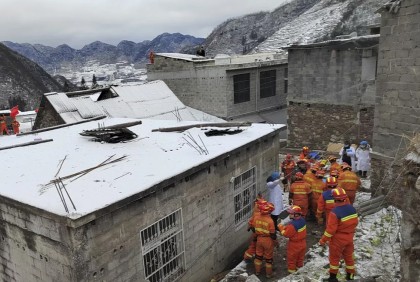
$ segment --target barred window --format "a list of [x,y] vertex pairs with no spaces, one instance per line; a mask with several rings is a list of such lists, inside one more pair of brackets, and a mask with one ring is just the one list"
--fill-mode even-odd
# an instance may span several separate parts
[[251,74],[247,73],[245,74],[235,75],[233,76],[234,86],[234,104],[250,101],[250,75]]
[[276,70],[271,70],[267,71],[264,71],[260,72],[260,98],[264,98],[271,97],[276,95]]
[[254,167],[249,170],[238,176],[234,180],[234,195],[235,217],[235,226],[240,226],[244,222],[249,219],[252,214],[253,204],[256,198],[256,167]]
[[146,228],[140,231],[140,235],[142,250],[144,268],[146,280],[150,282],[171,281],[175,281],[180,278],[185,269],[183,232],[182,221],[182,213],[180,209],[158,221]]

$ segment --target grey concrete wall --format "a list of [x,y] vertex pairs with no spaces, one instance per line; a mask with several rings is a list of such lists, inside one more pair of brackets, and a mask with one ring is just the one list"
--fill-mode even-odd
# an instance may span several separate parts
[[415,0],[405,0],[401,2],[401,8],[397,14],[391,13],[385,10],[381,14],[381,33],[379,49],[378,73],[376,101],[378,105],[375,112],[374,148],[379,152],[390,156],[394,156],[401,141],[403,141],[403,147],[405,141],[402,135],[420,131],[420,3]]
[[2,266],[0,277],[4,281],[141,281],[145,279],[140,236],[140,231],[182,207],[183,233],[185,248],[185,272],[180,281],[209,281],[212,276],[239,262],[247,245],[250,234],[246,230],[248,218],[244,218],[243,224],[235,227],[234,191],[231,180],[255,166],[257,191],[265,191],[265,178],[278,168],[279,130],[210,161],[183,174],[167,180],[156,186],[103,209],[74,221],[58,217],[4,198],[0,204],[0,259]]
[[[216,65],[208,63],[191,62],[157,56],[154,64],[147,65],[148,76],[148,80],[163,80],[183,103],[191,107],[219,117],[227,119],[264,110],[269,108],[282,107],[286,106],[286,95],[284,92],[284,70],[288,65],[275,63],[266,63],[260,66],[255,64],[239,65]],[[277,96],[260,99],[259,92],[259,83],[256,79],[260,71],[276,69],[277,73],[276,90]],[[238,104],[234,104],[233,79],[233,75],[239,74],[250,73],[250,101]]]
[[374,101],[376,90],[375,84],[376,54],[376,49],[342,49],[328,46],[289,50],[289,79],[288,110],[288,147],[299,147],[308,145],[315,149],[325,150],[329,142],[342,142],[348,139],[357,144],[361,139],[372,140],[374,109]]
[[75,281],[75,274],[72,262],[72,247],[70,237],[70,231],[66,226],[65,221],[57,217],[52,217],[48,214],[33,208],[19,204],[5,198],[1,198],[0,207],[0,261],[1,265],[0,276],[0,280],[5,281]]

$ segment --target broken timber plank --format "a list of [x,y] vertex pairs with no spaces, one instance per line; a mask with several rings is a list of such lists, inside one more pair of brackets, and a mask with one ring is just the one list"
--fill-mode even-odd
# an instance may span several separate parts
[[177,127],[163,128],[153,129],[152,132],[157,132],[155,131],[162,132],[167,132],[182,131],[189,130],[187,129],[198,127],[196,128],[207,127],[236,127],[247,126],[251,126],[252,122],[243,122],[239,123],[231,122],[227,122],[225,123],[209,123],[197,124],[182,126]]
[[125,127],[129,127],[137,125],[142,124],[142,121],[133,121],[135,122],[130,122],[118,124],[113,125],[104,127],[101,127],[101,129],[115,129]]
[[12,149],[13,148],[22,147],[26,146],[35,145],[42,143],[49,142],[53,141],[53,139],[47,139],[43,140],[39,140],[27,142],[25,143],[17,144],[10,146],[4,147],[0,147],[0,150]]

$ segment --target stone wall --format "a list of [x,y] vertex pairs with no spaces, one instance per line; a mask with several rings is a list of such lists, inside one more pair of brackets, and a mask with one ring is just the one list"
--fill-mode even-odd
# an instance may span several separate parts
[[[184,104],[191,107],[225,119],[233,118],[238,116],[265,110],[269,108],[282,107],[286,107],[286,95],[284,92],[284,74],[287,64],[270,63],[245,65],[216,65],[208,63],[193,62],[157,56],[154,63],[147,65],[148,75],[148,80],[163,80]],[[236,104],[234,104],[233,96],[233,76],[239,74],[250,73],[250,101]],[[276,69],[276,96],[261,99],[259,96],[259,72]]]
[[405,142],[403,135],[420,131],[420,10],[420,3],[416,0],[403,0],[397,14],[388,11],[384,9],[381,14],[381,32],[379,50],[379,56],[377,74],[377,91],[376,98],[377,106],[375,110],[375,125],[373,141],[374,149],[389,156],[394,156],[401,141]]
[[5,271],[0,273],[0,279],[7,281],[145,281],[140,231],[177,210],[182,208],[183,234],[185,249],[185,271],[180,281],[209,281],[213,275],[237,264],[241,259],[251,233],[246,232],[248,217],[239,226],[235,226],[234,190],[232,180],[251,168],[256,167],[256,191],[265,191],[265,178],[278,168],[279,130],[244,146],[201,165],[171,179],[165,180],[156,186],[76,220],[65,222],[59,218],[51,220],[34,212],[30,213],[15,203],[16,209],[8,202],[1,204],[0,235],[0,257]]
[[377,54],[375,43],[379,40],[373,37],[369,43],[372,47],[362,49],[337,43],[331,45],[327,43],[314,46],[293,47],[289,48],[289,84],[288,105],[288,147],[299,147],[308,145],[315,149],[326,149],[329,142],[342,142],[347,139],[357,144],[362,139],[371,141],[372,137],[374,110],[374,97],[376,92],[375,81],[376,60]]
[[43,96],[41,103],[38,114],[37,115],[34,123],[33,130],[50,127],[53,126],[60,125],[65,123],[60,116],[56,111],[48,100],[44,97]]

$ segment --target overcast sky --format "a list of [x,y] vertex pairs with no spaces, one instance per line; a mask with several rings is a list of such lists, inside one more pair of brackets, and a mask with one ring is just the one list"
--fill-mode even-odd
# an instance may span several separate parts
[[261,11],[271,11],[290,0],[213,0],[209,1],[191,0],[0,0],[1,7],[0,28],[0,41],[11,41],[19,43],[37,43],[55,47],[64,43],[78,49],[96,40],[115,45],[124,40],[139,42],[152,39],[164,32],[174,33],[176,32],[197,37],[207,37],[215,27],[227,19]]

